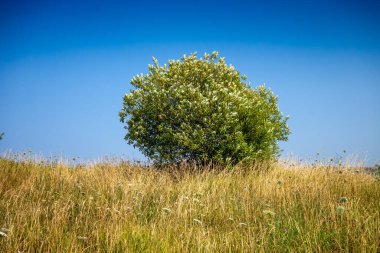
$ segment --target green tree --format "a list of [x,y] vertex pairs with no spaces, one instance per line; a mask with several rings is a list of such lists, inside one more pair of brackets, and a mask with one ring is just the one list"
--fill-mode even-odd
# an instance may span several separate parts
[[205,53],[203,58],[197,58],[196,52],[188,56],[184,55],[180,60],[169,60],[168,64],[161,66],[153,56],[154,65],[149,65],[149,73],[137,75],[130,82],[135,88],[123,97],[123,107],[119,114],[121,122],[126,124],[127,133],[125,139],[144,154],[158,164],[170,164],[185,161],[200,163],[211,161],[215,163],[232,165],[242,162],[269,160],[276,158],[279,153],[278,141],[285,141],[290,132],[286,123],[288,117],[283,117],[277,106],[277,97],[263,85],[253,89],[246,81],[246,76],[242,76],[232,65],[228,66],[223,58],[218,56],[218,52],[214,52],[210,55]]

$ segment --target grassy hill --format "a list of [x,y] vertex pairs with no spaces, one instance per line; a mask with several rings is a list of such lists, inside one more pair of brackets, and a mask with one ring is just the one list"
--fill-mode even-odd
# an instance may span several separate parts
[[67,165],[30,162],[16,162],[0,158],[0,252],[95,252],[332,252],[380,252],[380,180],[374,175],[357,171],[320,166],[314,168],[279,164],[268,170],[258,166],[249,170],[237,169],[231,172],[215,171],[192,171],[187,168],[176,171],[143,168],[135,165],[106,163],[73,168]]

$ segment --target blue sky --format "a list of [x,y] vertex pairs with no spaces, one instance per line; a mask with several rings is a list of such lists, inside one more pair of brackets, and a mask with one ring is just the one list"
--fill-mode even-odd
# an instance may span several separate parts
[[146,72],[153,55],[162,63],[196,51],[201,54],[216,50],[247,77],[253,86],[264,83],[279,96],[279,106],[285,115],[290,115],[289,123],[292,133],[287,143],[281,143],[284,156],[290,154],[305,159],[312,159],[318,151],[324,157],[333,157],[345,150],[350,154],[356,155],[370,163],[380,163],[380,1],[167,1],[0,1],[0,132],[5,132],[4,139],[0,143],[0,152],[11,150],[16,152],[31,149],[36,153],[45,156],[55,155],[67,157],[77,156],[87,159],[96,159],[107,155],[125,157],[131,159],[142,159],[142,155],[123,140],[124,133],[123,125],[119,122],[118,113],[122,105],[122,96],[131,88],[129,81],[136,74]]

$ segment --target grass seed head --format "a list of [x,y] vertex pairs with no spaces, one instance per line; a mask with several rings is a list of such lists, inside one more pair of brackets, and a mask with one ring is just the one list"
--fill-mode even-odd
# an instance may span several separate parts
[[339,202],[343,204],[348,202],[348,198],[346,197],[340,197]]
[[201,221],[197,219],[193,219],[194,222],[199,224],[202,225],[202,221]]
[[270,210],[264,210],[263,212],[264,214],[272,217],[275,216],[275,212],[274,212]]
[[2,228],[1,227],[0,232],[7,233],[11,230],[8,229],[6,228]]
[[167,208],[162,208],[162,211],[169,213],[171,212],[171,209]]
[[345,209],[345,207],[343,206],[338,206],[336,210],[336,212],[340,215],[342,215],[344,213]]
[[200,202],[200,200],[196,198],[193,198],[193,202],[198,203]]

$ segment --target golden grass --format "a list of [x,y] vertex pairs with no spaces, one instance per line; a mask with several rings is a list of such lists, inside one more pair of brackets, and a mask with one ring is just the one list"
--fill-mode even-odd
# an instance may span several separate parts
[[291,169],[278,165],[265,172],[237,170],[231,172],[211,171],[197,172],[183,171],[172,172],[143,168],[126,164],[100,164],[79,168],[71,168],[65,164],[45,165],[33,162],[17,162],[0,159],[0,227],[4,228],[0,237],[0,252],[106,252],[380,252],[380,181],[373,176],[363,173],[355,174],[348,170],[339,173],[335,170],[322,167],[312,169],[299,166]]

